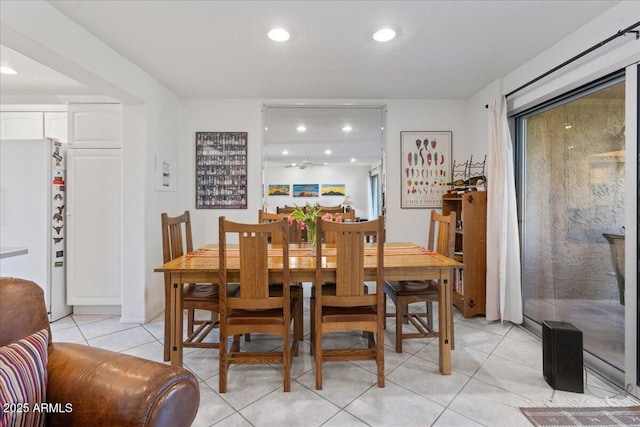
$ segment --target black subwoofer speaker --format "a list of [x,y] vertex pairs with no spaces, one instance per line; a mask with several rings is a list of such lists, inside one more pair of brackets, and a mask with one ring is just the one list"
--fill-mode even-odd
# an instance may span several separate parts
[[582,332],[569,322],[542,321],[543,354],[543,377],[553,389],[580,393],[584,393],[583,380],[583,347]]

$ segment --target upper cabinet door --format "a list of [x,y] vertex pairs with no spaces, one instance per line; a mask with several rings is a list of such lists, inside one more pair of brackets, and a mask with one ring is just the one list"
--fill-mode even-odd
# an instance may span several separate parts
[[120,104],[69,104],[68,109],[68,148],[122,148],[122,113]]
[[44,121],[45,137],[57,139],[63,142],[67,142],[68,127],[67,120],[67,112],[44,112]]
[[7,139],[24,140],[33,139],[43,139],[43,112],[0,112],[0,139]]

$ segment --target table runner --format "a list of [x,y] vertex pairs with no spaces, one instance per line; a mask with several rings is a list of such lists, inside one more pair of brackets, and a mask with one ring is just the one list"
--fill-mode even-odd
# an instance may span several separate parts
[[[417,245],[404,245],[402,246],[385,247],[384,252],[384,256],[403,255],[414,255],[433,254],[436,252]],[[219,258],[219,248],[203,246],[197,250],[187,254],[187,257],[204,257]],[[316,253],[311,251],[309,247],[297,247],[289,249],[289,257],[314,257]],[[365,256],[375,256],[377,252],[377,248],[372,246],[370,247],[365,247]],[[324,256],[336,256],[336,248],[326,248],[322,250]],[[228,257],[239,257],[239,248],[230,248],[228,251]],[[275,256],[282,254],[280,250],[269,249],[269,256]]]

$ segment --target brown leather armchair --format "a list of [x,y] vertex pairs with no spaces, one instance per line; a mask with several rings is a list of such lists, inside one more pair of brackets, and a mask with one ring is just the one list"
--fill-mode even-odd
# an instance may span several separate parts
[[51,334],[42,289],[33,282],[15,278],[0,278],[0,347],[14,342],[45,328],[49,330],[49,336],[46,401],[50,403],[71,404],[73,409],[70,413],[46,413],[46,426],[190,426],[196,415],[199,403],[199,389],[196,377],[186,370],[131,356],[78,344],[51,342]]

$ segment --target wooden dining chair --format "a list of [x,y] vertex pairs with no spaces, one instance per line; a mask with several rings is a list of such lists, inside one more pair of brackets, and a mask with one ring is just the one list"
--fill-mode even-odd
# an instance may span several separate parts
[[284,207],[278,207],[276,208],[276,212],[279,214],[289,214],[293,213],[296,208],[295,206],[289,206],[285,205]]
[[[433,303],[438,301],[439,284],[437,280],[429,280],[425,281],[387,281],[384,286],[385,302],[386,309],[386,298],[389,297],[396,306],[396,313],[387,313],[385,319],[385,329],[386,327],[386,317],[396,317],[396,337],[395,348],[397,353],[402,353],[402,343],[403,339],[434,337],[439,336],[433,325]],[[428,248],[448,257],[452,257],[454,252],[455,236],[456,212],[451,212],[447,217],[431,210],[430,226],[428,240]],[[426,312],[409,312],[409,303],[426,302]],[[403,332],[403,323],[411,323],[415,328],[417,332]],[[453,319],[451,329],[452,343],[454,349],[453,328]]]
[[[318,215],[324,218],[328,215],[331,215],[331,221],[338,222],[355,222],[355,211],[348,211],[350,212],[338,213],[333,213],[325,212]],[[325,244],[334,245],[335,243],[335,233],[331,232],[325,232],[322,238]]]
[[[205,337],[218,325],[219,301],[219,286],[214,284],[189,284],[183,288],[182,297],[182,304],[183,310],[187,310],[187,335],[183,341],[183,347],[193,347],[218,348],[218,343],[204,342]],[[190,211],[186,211],[181,215],[174,217],[169,217],[167,213],[161,213],[163,252],[163,262],[165,263],[193,251],[193,245],[190,215]],[[164,276],[165,288],[164,344],[164,361],[170,361],[170,274],[166,272]],[[201,321],[195,319],[195,310],[205,310],[211,313],[209,320]],[[228,291],[232,293],[237,292],[238,286],[231,286]]]
[[[384,220],[381,216],[375,220],[358,223],[350,223],[327,221],[318,218],[317,227],[320,236],[324,233],[336,233],[335,256],[324,253],[321,239],[317,240],[315,287],[311,309],[313,313],[313,352],[316,370],[316,389],[322,389],[322,376],[324,361],[365,360],[371,359],[376,361],[378,387],[384,387],[384,344],[383,321],[384,313],[383,284],[384,241],[379,237],[375,246],[375,272],[376,294],[367,294],[363,285],[365,280],[365,239],[367,235],[381,236],[384,231]],[[349,330],[364,331],[368,334],[367,348],[355,348],[323,349],[323,339],[325,335],[335,332]],[[322,286],[325,267],[332,262],[336,265],[335,292],[326,292]]]
[[[298,308],[299,300],[290,297],[289,284],[289,254],[287,224],[285,220],[263,224],[242,224],[226,220],[225,217],[219,217],[219,282],[221,287],[228,285],[231,281],[228,272],[230,259],[238,263],[240,291],[237,295],[220,294],[220,305],[219,393],[227,392],[227,377],[230,364],[283,364],[284,392],[290,391],[291,362],[292,356],[297,356],[298,350],[297,332],[294,325],[294,332],[291,338],[292,313]],[[240,351],[240,335],[253,332],[274,335],[282,338],[282,348],[275,351],[263,352]],[[282,294],[277,296],[271,295],[269,287],[269,254],[268,239],[277,233],[283,234],[283,245],[270,250],[278,252],[277,258],[281,260]],[[227,234],[234,235],[239,243],[239,257],[230,258],[227,238]],[[229,351],[227,347],[229,337],[233,337],[233,342]]]
[[320,212],[323,213],[330,213],[335,214],[344,212],[344,207],[340,205],[336,205],[338,206],[320,206]]
[[[296,329],[299,333],[297,340],[304,341],[303,295],[303,288],[302,283],[297,282],[295,283],[290,283],[290,293],[292,298],[298,299],[299,303],[296,311],[293,315],[295,324],[298,324]],[[258,218],[258,223],[268,223],[276,221],[287,220],[288,214],[269,213],[259,209]],[[286,227],[288,231],[289,243],[301,243],[301,231],[296,221]],[[282,295],[282,283],[272,283],[270,286],[270,294],[273,296]],[[271,236],[271,245],[282,245],[282,234],[276,233]],[[250,340],[250,335],[246,334],[244,340]]]

